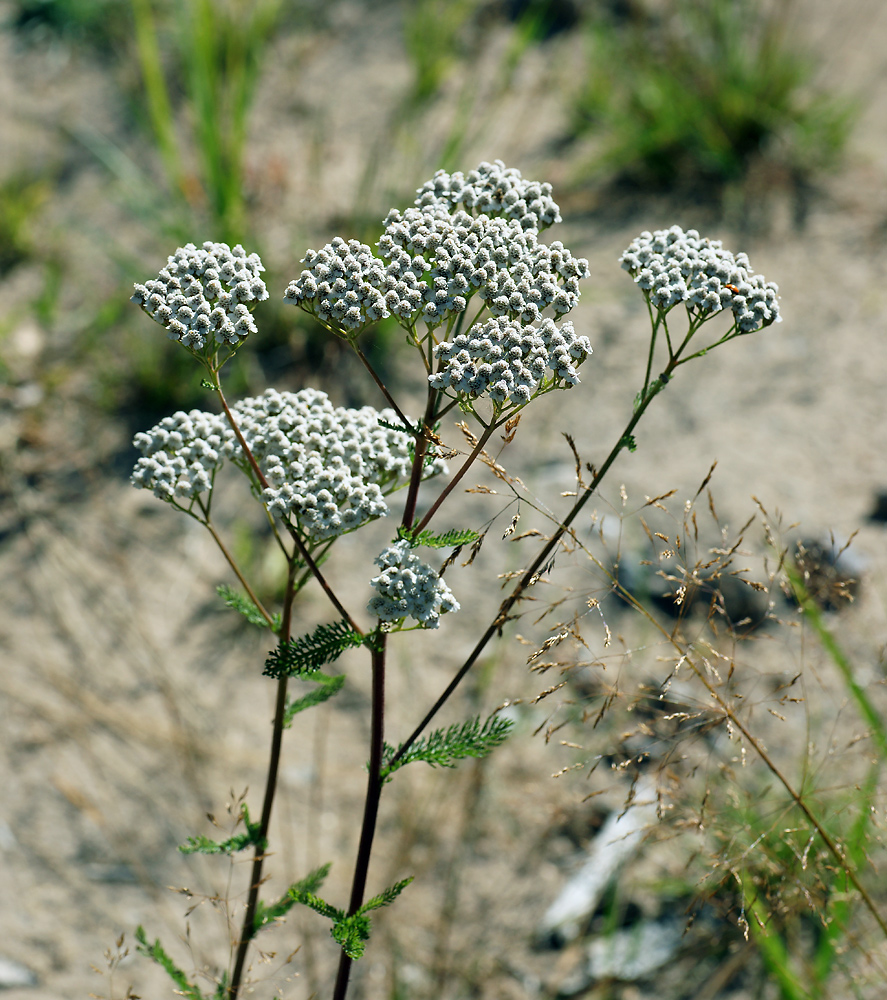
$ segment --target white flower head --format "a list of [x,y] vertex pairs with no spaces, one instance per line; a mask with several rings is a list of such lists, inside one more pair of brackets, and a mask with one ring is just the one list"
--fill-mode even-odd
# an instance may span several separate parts
[[420,318],[433,327],[466,310],[468,299],[476,293],[493,316],[504,316],[526,323],[537,322],[547,307],[557,316],[570,311],[579,300],[579,281],[589,275],[587,260],[574,257],[558,240],[549,245],[539,242],[535,228],[524,229],[518,220],[481,214],[474,216],[461,208],[450,215],[441,205],[389,212],[379,244],[380,256],[389,262],[383,287],[386,306],[395,316],[414,322]]
[[[262,396],[237,402],[233,411],[246,441],[269,485],[262,495],[268,509],[277,516],[294,516],[303,532],[315,541],[332,538],[389,512],[383,497],[410,476],[413,437],[405,431],[395,430],[380,423],[398,424],[398,418],[392,410],[375,411],[372,407],[353,409],[333,407],[325,393],[310,388],[295,393],[267,390]],[[430,454],[424,472],[427,477],[447,470],[443,459]]]
[[223,464],[229,442],[234,436],[224,417],[194,409],[188,413],[180,411],[164,419],[148,432],[140,432],[135,436],[134,445],[141,453],[130,479],[133,486],[151,489],[158,498],[169,501],[190,500],[199,494],[211,491],[215,472]]
[[552,185],[524,179],[518,169],[505,167],[503,161],[497,160],[492,163],[484,162],[466,175],[460,172],[449,174],[441,169],[418,190],[415,205],[423,209],[443,208],[448,214],[461,205],[466,211],[493,216],[499,215],[518,221],[522,229],[537,231],[562,221],[558,205],[552,200]]
[[459,610],[460,606],[447,585],[434,570],[411,552],[409,542],[404,539],[386,548],[374,561],[383,571],[369,582],[377,593],[368,603],[367,610],[382,621],[398,621],[410,616],[426,628],[438,628],[441,614]]
[[440,370],[429,377],[430,386],[439,390],[451,389],[472,399],[487,396],[496,403],[527,404],[540,387],[571,386],[579,383],[577,368],[593,351],[586,337],[577,337],[569,320],[559,327],[548,317],[537,327],[522,324],[503,316],[472,326],[466,334],[457,335],[452,342],[443,342],[434,349],[440,364]]
[[739,331],[751,332],[781,321],[778,302],[778,286],[752,271],[745,253],[734,254],[723,249],[721,242],[701,237],[696,230],[685,231],[674,225],[669,230],[646,231],[634,240],[619,259],[623,268],[629,272],[657,310],[665,311],[682,302],[697,315],[711,315],[730,308]]
[[[281,517],[293,516],[304,534],[314,541],[335,537],[389,512],[383,497],[411,476],[413,436],[382,424],[399,422],[395,412],[386,409],[380,413],[369,407],[350,409],[333,407],[325,393],[310,389],[294,393],[269,389],[260,397],[242,400],[233,407],[234,417],[267,482],[262,498],[271,513]],[[252,476],[252,470],[226,417],[194,410],[189,413],[178,412],[133,440],[142,454],[130,479],[134,486],[151,489],[163,500],[189,500],[212,489],[215,474],[227,458]],[[426,477],[447,471],[442,457],[429,453],[423,472]]]
[[385,264],[373,256],[370,247],[355,240],[346,241],[339,236],[319,251],[308,250],[302,262],[306,265],[299,278],[292,281],[286,289],[284,300],[300,306],[315,316],[326,325],[347,336],[358,332],[369,324],[388,317],[389,313],[381,290],[385,277]]
[[223,243],[205,242],[200,250],[192,243],[178,249],[155,279],[136,285],[132,300],[168,331],[168,336],[195,351],[226,345],[235,349],[251,333],[257,329],[249,308],[250,304],[267,299],[268,293],[260,274],[264,269],[258,254],[247,255],[242,246],[236,245],[233,249]]

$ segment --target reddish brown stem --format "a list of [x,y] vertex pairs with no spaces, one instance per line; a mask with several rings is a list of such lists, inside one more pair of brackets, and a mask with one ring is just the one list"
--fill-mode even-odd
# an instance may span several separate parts
[[429,390],[427,400],[425,413],[421,427],[421,433],[415,438],[415,451],[407,497],[405,504],[402,522],[403,526],[407,528],[411,527],[414,519],[419,489],[421,483],[425,457],[429,440],[429,432],[435,421],[434,417],[437,400],[437,393],[433,390]]
[[[381,775],[384,744],[385,653],[385,633],[379,633],[372,655],[372,714],[369,770],[363,819],[349,905],[348,914],[352,915],[358,911],[363,902],[383,783]],[[334,992],[332,1000],[345,1000],[348,988],[352,959],[342,950]]]
[[459,470],[446,486],[442,492],[422,519],[416,529],[417,533],[426,528],[431,519],[455,487],[461,480],[481,452],[496,428],[495,424],[491,423],[484,431],[473,450]]
[[[234,968],[228,994],[228,1000],[236,1000],[241,985],[250,943],[256,932],[255,922],[265,854],[264,842],[267,840],[278,777],[287,700],[287,677],[283,676],[278,681],[270,752],[259,832],[259,840],[254,849],[247,906],[238,943]],[[287,641],[291,635],[292,608],[296,590],[294,585],[296,570],[295,560],[291,560],[290,564],[280,632],[281,642]]]

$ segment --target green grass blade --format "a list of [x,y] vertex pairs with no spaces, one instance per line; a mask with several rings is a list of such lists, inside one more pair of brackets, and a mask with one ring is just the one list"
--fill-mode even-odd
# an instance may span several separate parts
[[881,755],[882,759],[887,760],[887,726],[861,686],[855,680],[852,666],[835,638],[824,622],[822,613],[807,591],[802,576],[795,567],[786,564],[785,571],[795,597],[799,604],[805,617],[816,633],[824,649],[836,666],[844,679],[845,684],[863,719],[870,728],[871,736]]

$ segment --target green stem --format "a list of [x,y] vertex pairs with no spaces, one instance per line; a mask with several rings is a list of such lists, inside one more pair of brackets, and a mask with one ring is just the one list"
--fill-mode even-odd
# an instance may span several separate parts
[[[497,614],[477,643],[468,658],[419,724],[403,744],[389,763],[389,768],[395,765],[419,737],[440,709],[453,693],[479,657],[489,642],[502,628],[508,619],[510,611],[536,579],[540,571],[555,550],[563,536],[595,491],[624,447],[630,435],[657,393],[649,389],[639,403],[636,410],[601,467],[596,472],[590,484],[574,504],[566,518],[560,524],[536,558],[515,586],[511,593],[501,605]],[[664,386],[677,363],[677,358],[672,358],[659,380]]]
[[872,737],[877,745],[883,759],[887,761],[887,727],[864,690],[855,679],[852,666],[832,634],[825,625],[821,612],[807,591],[802,575],[796,568],[786,564],[784,569],[793,592],[806,618],[815,631],[823,647],[839,670],[849,691],[854,700],[861,715],[870,728]]

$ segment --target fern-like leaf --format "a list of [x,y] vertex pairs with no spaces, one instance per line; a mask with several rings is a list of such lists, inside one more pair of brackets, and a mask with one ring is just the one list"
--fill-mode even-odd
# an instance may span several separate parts
[[322,703],[337,693],[345,683],[345,674],[329,675],[322,673],[318,671],[299,679],[316,683],[318,687],[304,695],[290,700],[287,705],[284,718],[284,728],[289,728],[295,715],[304,710]]
[[292,898],[293,902],[305,905],[321,915],[335,922],[344,918],[344,911],[338,909],[323,900],[311,891],[295,887],[289,890],[288,895]]
[[426,529],[417,535],[410,529],[399,526],[398,531],[398,537],[409,541],[412,548],[418,547],[443,548],[460,546],[477,541],[480,536],[477,532],[471,529],[452,529],[441,535],[437,535]]
[[[227,585],[217,586],[217,592],[227,606],[235,610],[249,623],[255,626],[265,628],[270,626],[255,604],[247,597],[239,593]],[[280,614],[274,614],[273,619],[272,631],[277,631],[280,626]]]
[[332,865],[328,863],[311,872],[308,876],[290,886],[286,894],[273,904],[266,905],[259,901],[255,917],[254,927],[257,931],[285,915],[293,906],[302,901],[301,896],[306,893],[314,895],[326,878]]
[[481,724],[480,716],[451,726],[444,730],[436,730],[419,739],[392,766],[391,762],[399,751],[386,743],[383,755],[382,777],[386,778],[399,768],[414,761],[424,761],[432,766],[455,767],[457,761],[468,757],[481,758],[505,741],[513,725],[510,720],[494,715]]
[[173,961],[163,948],[158,938],[152,945],[148,943],[145,931],[142,926],[138,926],[134,935],[138,943],[137,949],[140,953],[153,960],[165,970],[177,987],[177,993],[191,1000],[206,1000],[198,988],[190,982],[185,974]]
[[415,436],[421,432],[420,425],[409,425],[405,427],[403,423],[396,423],[390,422],[379,417],[377,417],[378,426],[393,431],[403,433],[409,433]]
[[337,622],[317,626],[313,632],[281,643],[269,655],[265,663],[264,675],[276,678],[308,674],[335,660],[346,650],[363,644],[365,637],[353,629],[344,619]]
[[201,853],[210,855],[221,854],[231,855],[252,846],[257,846],[263,851],[267,846],[267,840],[260,835],[261,823],[252,823],[249,818],[249,813],[245,804],[241,808],[241,817],[246,828],[244,832],[233,836],[221,842],[214,841],[204,836],[189,837],[187,845],[180,845],[178,849],[183,854]]
[[331,930],[331,935],[353,961],[360,959],[365,951],[366,943],[369,939],[371,930],[371,920],[361,912],[348,916],[343,915],[340,919],[335,921]]
[[410,883],[414,880],[414,875],[407,878],[396,883],[368,901],[360,907],[359,913],[365,913],[391,904]]

